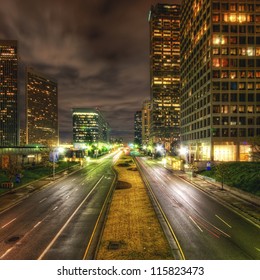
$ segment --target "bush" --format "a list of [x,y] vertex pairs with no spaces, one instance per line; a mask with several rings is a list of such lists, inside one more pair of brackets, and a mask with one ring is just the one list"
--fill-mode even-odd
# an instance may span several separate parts
[[[221,163],[226,170],[228,174],[227,178],[224,178],[224,184],[252,193],[256,195],[260,196],[260,162],[236,162],[228,163],[230,162]],[[202,175],[207,176],[215,179],[221,183],[221,179],[218,175],[216,165],[209,171],[203,171],[199,173]]]

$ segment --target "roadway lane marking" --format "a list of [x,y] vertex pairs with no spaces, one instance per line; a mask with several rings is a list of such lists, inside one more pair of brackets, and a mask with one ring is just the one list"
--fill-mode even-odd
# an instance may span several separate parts
[[84,183],[80,184],[82,185],[86,184]]
[[59,188],[62,189],[67,186],[65,185]]
[[33,228],[34,228],[38,227],[41,223],[43,221],[40,221],[36,224],[35,224]]
[[69,199],[70,195],[69,194],[66,198],[66,200]]
[[260,252],[260,249],[255,247],[256,250]]
[[56,235],[45,249],[39,257],[38,260],[44,259],[43,258],[48,251],[53,245],[56,241],[67,226],[79,210],[81,207],[89,197],[91,194],[93,192],[104,177],[104,175],[103,175],[94,186],[92,189],[80,204],[75,210],[69,218]]
[[177,204],[179,204],[179,203],[172,195],[171,199]]
[[200,203],[199,199],[198,201],[193,195],[192,198],[192,199],[199,203]]
[[41,203],[46,200],[47,200],[47,196],[46,198],[43,198],[42,201],[41,199],[39,203]]
[[58,207],[59,206],[55,206],[53,209],[54,212]]
[[217,215],[214,215],[225,224],[230,228],[232,228],[232,226],[230,225]]
[[70,181],[72,182],[76,180],[77,179],[75,178]]
[[13,248],[14,247],[12,247],[8,249],[0,258],[1,259],[9,253]]
[[14,219],[2,226],[2,229],[9,225],[10,224],[17,219],[15,217]]
[[75,191],[76,193],[78,190],[78,188],[76,188]]
[[189,217],[192,221],[199,229],[202,233],[203,231],[200,227],[193,219],[190,215]]

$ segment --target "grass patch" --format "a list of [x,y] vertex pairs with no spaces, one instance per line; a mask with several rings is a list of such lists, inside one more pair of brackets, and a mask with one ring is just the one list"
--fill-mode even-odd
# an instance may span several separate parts
[[173,259],[170,247],[166,239],[154,210],[146,189],[139,172],[134,172],[120,164],[127,162],[132,162],[132,168],[137,168],[129,155],[120,158],[118,163],[115,167],[118,174],[118,183],[122,182],[131,185],[131,188],[125,188],[123,191],[116,188],[114,192],[113,197],[106,222],[99,249],[97,253],[96,259],[103,260],[162,260]]
[[[53,172],[53,167],[52,165],[46,166],[34,165],[36,166],[29,166],[25,168],[22,172],[22,178],[20,183],[13,182],[14,184],[14,188],[17,187],[28,184],[34,181],[48,176],[52,176]],[[63,161],[58,163],[57,163],[55,167],[55,173],[61,172],[66,170],[69,168],[79,163],[77,163],[72,162],[68,167],[68,163]],[[9,181],[4,171],[2,170],[1,169],[0,176],[0,184],[3,182]],[[0,194],[7,191],[9,189],[4,189],[0,187]]]

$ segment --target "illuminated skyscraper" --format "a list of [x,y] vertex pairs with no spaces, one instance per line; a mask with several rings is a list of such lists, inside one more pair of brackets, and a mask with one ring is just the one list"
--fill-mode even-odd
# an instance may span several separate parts
[[141,145],[142,143],[142,111],[136,111],[134,117],[134,143],[138,145]]
[[0,146],[17,146],[19,143],[19,131],[17,102],[18,96],[18,66],[17,45],[17,41],[8,41],[0,40]]
[[182,6],[181,43],[181,78],[182,82],[181,97],[181,144],[189,149],[189,160],[245,161],[250,159],[250,140],[255,136],[260,135],[260,2],[253,0],[236,0],[184,0]]
[[49,146],[54,146],[58,145],[59,140],[58,119],[58,89],[57,82],[50,78],[28,67],[26,78],[26,140],[27,144],[41,144]]
[[147,145],[149,143],[150,135],[150,113],[151,109],[150,108],[151,104],[150,100],[147,100],[143,102],[142,113],[142,143],[143,145]]
[[151,137],[153,143],[163,143],[168,151],[172,143],[179,140],[180,122],[180,106],[179,102],[180,88],[180,5],[172,4],[157,4],[156,6],[152,6],[149,16],[150,28],[150,62],[151,106]]
[[91,144],[101,142],[109,142],[109,135],[110,129],[109,125],[105,120],[103,116],[99,110],[92,108],[74,108],[72,113],[73,121],[73,142],[74,146],[79,147],[83,145]]

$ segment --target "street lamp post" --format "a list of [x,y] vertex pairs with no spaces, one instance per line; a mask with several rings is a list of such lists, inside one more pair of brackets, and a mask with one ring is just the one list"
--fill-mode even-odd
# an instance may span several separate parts
[[53,167],[53,180],[55,180],[55,150],[53,147],[52,153]]
[[53,169],[53,180],[55,180],[55,164],[57,158],[58,160],[58,156],[59,154],[64,152],[64,148],[60,147],[58,148],[54,148],[52,149],[52,153]]

